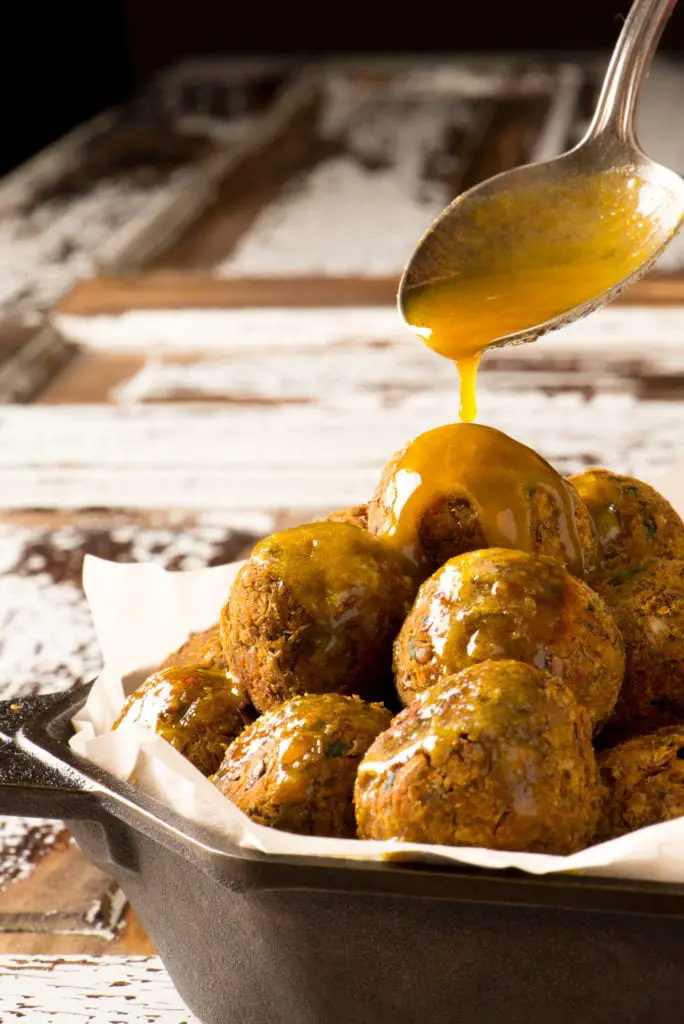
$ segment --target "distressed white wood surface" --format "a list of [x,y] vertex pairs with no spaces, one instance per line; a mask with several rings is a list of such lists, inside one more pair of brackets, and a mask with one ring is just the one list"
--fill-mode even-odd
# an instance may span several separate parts
[[4,956],[0,958],[0,1020],[5,1024],[16,1021],[22,1024],[200,1024],[185,1006],[173,986],[160,960],[155,957],[36,957]]
[[[196,515],[192,520],[173,514],[150,516],[82,513],[65,515],[60,525],[52,514],[45,522],[32,525],[15,522],[6,515],[0,525],[0,701],[68,689],[93,677],[102,665],[90,615],[80,581],[83,556],[87,552],[118,561],[153,561],[168,568],[191,569],[230,561],[246,553],[257,538],[271,531],[274,522],[263,513],[243,517],[221,511]],[[3,890],[31,876],[43,858],[53,850],[64,826],[58,821],[0,816],[0,932],[19,929],[16,904],[3,896]],[[102,918],[97,901],[85,909],[81,920],[54,911],[51,926],[74,933],[114,937],[124,905],[119,894],[112,894],[105,879],[102,884]],[[81,908],[77,881],[70,908]],[[95,503],[95,492],[91,490],[87,505]],[[95,887],[92,883],[87,890],[94,900]],[[20,930],[29,930],[27,921]]]
[[[524,162],[530,156],[537,132],[549,137],[543,111],[558,87],[558,67],[526,58],[504,55],[484,61],[456,55],[427,61],[409,56],[397,61],[380,61],[372,56],[352,62],[327,61],[302,68],[301,81],[308,80],[314,90],[290,122],[282,123],[288,153],[269,135],[251,183],[241,178],[233,194],[234,182],[226,175],[211,213],[178,237],[179,252],[173,243],[157,255],[159,265],[199,267],[220,277],[324,275],[373,275],[399,272],[406,250],[456,191],[486,142],[489,149],[498,147],[492,116],[512,99],[522,102],[530,123],[514,125],[515,144],[503,161]],[[244,205],[250,212],[242,219],[237,208]]]
[[34,818],[0,817],[0,892],[11,883],[30,877],[38,857],[42,856],[53,847],[64,828],[61,822]]
[[[587,119],[579,108],[582,80],[598,84],[595,59],[582,65],[530,67],[509,58],[470,64],[457,58],[411,69],[409,60],[390,83],[381,86],[335,62],[319,66],[315,76],[324,100],[315,138],[332,151],[317,159],[262,209],[233,252],[215,262],[218,275],[378,274],[399,273],[411,245],[454,192],[447,183],[472,158],[473,138],[486,126],[490,101],[501,95],[529,96],[546,91],[551,98],[548,114],[536,130],[523,159],[549,158],[576,142]],[[117,113],[109,112],[70,134],[0,183],[0,255],[4,254],[0,287],[0,315],[29,317],[45,310],[81,278],[94,274],[101,265],[116,266],[133,250],[148,251],[167,210],[170,218],[167,228],[178,227],[203,206],[185,199],[210,187],[214,170],[208,169],[206,182],[191,163],[162,176],[131,170],[121,172],[112,167],[72,191],[35,201],[40,189],[74,170],[85,149],[120,126]],[[217,93],[239,87],[241,79],[288,73],[286,65],[216,60],[190,63],[163,76],[151,89],[147,101],[157,103],[160,121],[179,137],[202,137],[215,147],[223,162],[248,141],[270,109],[268,100],[249,109],[214,110]],[[659,58],[645,88],[639,113],[639,132],[648,153],[680,173],[684,173],[684,105],[679,101],[684,83],[684,68],[678,61]],[[676,241],[661,259],[660,267],[667,271],[684,267],[684,242]],[[306,65],[300,74],[312,78],[312,68]],[[452,136],[461,132],[464,138],[455,145]],[[171,213],[181,204],[184,214]]]
[[[215,271],[220,277],[366,276],[400,274],[407,254],[421,234],[453,196],[489,128],[497,104],[514,97],[544,96],[550,100],[548,116],[540,121],[531,111],[530,145],[521,145],[520,162],[530,160],[536,150],[560,152],[568,142],[567,132],[576,116],[577,89],[568,97],[568,67],[541,68],[505,57],[478,67],[465,56],[412,75],[409,68],[377,82],[335,66],[321,69],[318,78],[321,102],[312,140],[301,144],[303,166],[263,208],[227,257],[216,262]],[[585,73],[576,68],[576,78],[582,81]]]
[[[234,359],[248,358],[254,353],[263,355],[277,349],[309,351],[352,343],[363,345],[391,342],[432,361],[428,347],[418,344],[394,307],[384,307],[188,309],[180,310],[134,310],[118,315],[85,316],[59,313],[52,315],[52,322],[66,337],[86,348],[111,353],[138,353],[149,355],[229,352]],[[681,340],[684,333],[684,309],[680,307],[634,306],[612,305],[545,337],[534,344],[501,351],[497,356],[510,358],[513,364],[526,359],[537,359],[540,352],[573,353],[600,358],[611,352],[620,361],[640,354],[645,358],[656,359],[661,352],[674,353],[682,350]],[[269,366],[262,367],[263,377],[270,376]]]
[[[130,246],[132,237],[144,235],[161,213],[177,204],[196,184],[200,161],[193,159],[190,146],[186,158],[178,157],[178,167],[163,172],[174,140],[205,140],[208,149],[227,155],[244,143],[269,103],[252,96],[254,82],[287,73],[286,61],[246,60],[182,64],[162,74],[129,109],[108,111],[60,139],[0,182],[0,316],[30,318],[47,310],[76,282],[97,272],[99,267],[116,261],[118,255]],[[89,178],[71,180],[63,190],[60,186],[114,136],[121,140],[118,154]],[[148,152],[139,143],[140,122],[147,125],[149,136]],[[155,170],[154,144],[161,170]]]
[[[541,124],[535,127],[522,159],[548,158],[575,143],[587,118],[579,108],[582,81],[597,83],[596,61],[527,68],[521,59],[470,63],[457,58],[411,69],[409,59],[391,81],[381,85],[335,62],[302,69],[300,81],[316,79],[323,103],[315,135],[318,145],[330,148],[266,204],[230,254],[213,261],[219,276],[324,274],[398,274],[415,240],[454,193],[450,184],[468,166],[497,96],[548,94],[551,106]],[[0,254],[5,253],[0,281],[0,315],[29,317],[45,310],[81,278],[128,260],[133,250],[150,254],[163,239],[155,237],[168,214],[167,231],[176,230],[201,209],[220,166],[231,167],[231,154],[247,144],[273,106],[267,98],[259,104],[249,93],[249,78],[287,74],[287,65],[216,60],[190,63],[167,74],[151,87],[147,102],[156,104],[160,124],[180,138],[204,137],[221,158],[199,174],[192,161],[167,174],[150,174],[150,164],[122,172],[113,166],[70,191],[37,200],[41,189],[73,171],[86,149],[122,126],[117,114],[110,112],[70,134],[0,184]],[[678,101],[684,82],[682,63],[660,58],[646,86],[639,114],[639,130],[647,152],[677,171],[684,172],[684,106]],[[218,93],[239,87],[245,80],[245,108],[214,109]],[[684,267],[684,243],[678,241],[660,261],[663,271]]]
[[[332,145],[342,137],[347,145],[297,177],[290,187],[264,209],[228,259],[215,268],[220,276],[300,276],[315,273],[327,275],[383,275],[400,271],[405,255],[450,198],[447,184],[428,180],[425,169],[430,159],[445,151],[450,135],[456,132],[472,133],[479,118],[486,116],[486,99],[465,99],[458,94],[408,96],[350,80],[348,76],[332,73],[322,84],[323,106],[316,133],[320,142]],[[459,153],[450,156],[453,171],[457,169]]]
[[[389,455],[411,437],[456,417],[456,386],[449,389],[409,396],[399,407],[384,406],[373,396],[360,398],[351,413],[340,404],[318,410],[307,407],[244,409],[148,406],[131,408],[59,407],[50,410],[17,408],[0,410],[0,492],[4,508],[71,508],[94,502],[111,507],[253,510],[309,509],[354,503],[368,498]],[[580,392],[549,394],[521,389],[505,398],[485,385],[480,390],[481,419],[534,446],[562,471],[571,472],[593,463],[640,475],[671,467],[681,461],[684,417],[681,402],[655,401],[646,404],[627,394],[599,394],[588,399]]]
[[566,148],[577,121],[577,112],[581,89],[586,77],[576,65],[566,64],[559,66],[556,89],[544,124],[529,155],[530,162],[540,162],[552,159]]
[[[386,459],[412,436],[457,416],[457,386],[454,368],[411,336],[392,309],[358,310],[250,310],[173,313],[142,312],[109,318],[71,318],[71,336],[98,349],[135,351],[153,359],[129,382],[120,382],[110,393],[111,405],[6,408],[0,411],[0,502],[7,507],[81,507],[93,500],[116,507],[212,508],[235,511],[321,508],[363,501],[371,494]],[[613,307],[533,345],[491,354],[484,358],[480,379],[480,418],[533,445],[565,472],[596,462],[636,474],[669,468],[683,459],[684,408],[681,402],[642,393],[648,380],[684,381],[684,309]],[[195,357],[189,364],[159,357],[162,350]],[[173,402],[177,399],[209,399],[203,404]]]
[[[65,690],[94,676],[102,665],[81,583],[82,558],[87,551],[117,561],[151,561],[171,569],[193,569],[233,560],[258,537],[269,531],[272,522],[265,514],[236,518],[225,512],[213,515],[199,515],[189,522],[181,517],[168,517],[158,523],[126,522],[124,517],[82,517],[82,521],[64,525],[21,525],[7,521],[0,524],[0,699],[18,698],[37,693]],[[90,490],[90,505],[94,502],[95,490]]]
[[[597,99],[600,79],[595,62],[571,65],[561,63],[552,69],[528,71],[528,81],[517,81],[506,61],[478,71],[464,66],[436,68],[432,76],[402,77],[379,88],[332,69],[322,76],[322,108],[315,135],[321,142],[344,139],[344,145],[297,175],[261,212],[229,256],[214,267],[218,276],[378,275],[399,274],[416,240],[457,191],[448,182],[466,169],[473,150],[466,139],[485,129],[493,95],[529,95],[531,88],[550,95],[549,111],[542,123],[534,128],[529,147],[521,153],[520,162],[550,159],[575,145],[589,122],[580,107],[582,84],[590,81]],[[684,86],[684,69],[680,61],[659,58],[645,87],[638,115],[638,130],[647,153],[678,173],[684,173],[684,106],[680,100]],[[678,241],[661,259],[659,267],[666,272],[684,267],[684,243]],[[460,151],[448,153],[448,140],[455,131],[465,134]]]

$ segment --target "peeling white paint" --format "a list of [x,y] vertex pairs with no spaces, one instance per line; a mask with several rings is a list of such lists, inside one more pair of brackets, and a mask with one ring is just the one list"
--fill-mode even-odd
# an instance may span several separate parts
[[445,149],[452,130],[471,131],[482,110],[475,103],[437,93],[421,97],[397,97],[389,90],[366,88],[345,76],[332,74],[323,84],[324,104],[317,133],[322,140],[344,142],[344,152],[329,157],[294,179],[261,213],[228,259],[216,266],[218,276],[296,276],[309,274],[370,276],[399,273],[415,242],[452,197],[436,172],[428,173],[429,161],[438,159],[442,173],[453,172],[459,164],[458,154],[449,157]]
[[332,307],[317,309],[275,308],[148,310],[133,310],[117,316],[104,315],[89,317],[58,313],[52,316],[52,324],[68,338],[88,348],[111,352],[139,352],[160,354],[223,351],[233,349],[243,350],[250,347],[288,348],[293,345],[324,346],[343,343],[348,340],[371,341],[388,336],[413,338],[394,309],[385,307]]
[[[80,583],[82,554],[98,532],[69,525],[51,530],[0,523],[0,699],[7,700],[33,694],[67,690],[76,683],[94,677],[101,667],[101,655],[94,633],[91,616]],[[273,520],[263,512],[232,515],[220,509],[199,515],[195,524],[152,528],[136,524],[114,527],[96,549],[111,556],[188,569],[201,568],[219,557],[232,530],[244,530],[260,536],[273,530]],[[26,818],[0,817],[0,888],[29,877],[41,856],[50,850],[64,826],[58,822]],[[111,934],[123,908],[124,896],[114,891],[104,907],[99,900],[93,907],[93,921],[85,922],[80,934]],[[91,489],[89,504],[97,502]]]
[[[413,347],[422,347],[403,322],[394,306],[372,307],[280,308],[252,307],[229,309],[132,310],[118,315],[83,316],[70,314],[54,314],[52,324],[69,339],[90,349],[115,353],[138,353],[154,355],[195,354],[237,351],[243,353],[258,347],[265,349],[317,348],[356,343],[387,341]],[[523,346],[509,353],[511,358],[519,359],[552,348],[554,353],[583,354],[613,349],[622,360],[645,350],[654,355],[684,352],[684,307],[629,306],[614,304],[541,339],[532,346]]]
[[4,956],[0,958],[0,1002],[3,1024],[14,1022],[37,1024],[159,1024],[201,1024],[185,1006],[172,984],[158,957]]
[[11,883],[23,880],[32,874],[36,859],[53,847],[64,826],[61,822],[46,819],[11,817],[0,817],[0,891]]
[[[373,394],[331,406],[216,407],[158,405],[126,407],[7,407],[0,410],[0,508],[72,508],[95,504],[113,507],[165,508],[272,512],[279,509],[317,509],[357,503],[368,498],[389,455],[413,436],[456,417],[456,387],[452,391],[421,391],[384,406]],[[640,475],[655,468],[665,470],[681,462],[684,410],[680,402],[642,401],[632,395],[603,393],[588,399],[580,392],[553,394],[524,390],[503,392],[488,389],[484,379],[480,397],[481,419],[536,447],[562,470],[571,471],[592,462]]]

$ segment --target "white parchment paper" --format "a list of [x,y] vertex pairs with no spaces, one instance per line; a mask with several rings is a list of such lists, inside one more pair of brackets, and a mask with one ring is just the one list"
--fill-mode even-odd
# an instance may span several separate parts
[[[216,621],[241,563],[189,572],[167,572],[151,564],[116,564],[88,556],[85,561],[83,578],[105,664],[85,704],[73,722],[76,731],[70,742],[74,750],[123,780],[135,779],[135,784],[191,820],[208,827],[243,847],[269,853],[376,860],[449,861],[489,868],[516,868],[531,874],[571,871],[585,874],[684,883],[684,818],[655,825],[567,857],[403,843],[329,839],[299,836],[256,825],[212,785],[183,756],[157,735],[138,725],[109,732],[129,692],[193,631],[204,629]],[[654,482],[682,513],[684,509],[684,472]]]

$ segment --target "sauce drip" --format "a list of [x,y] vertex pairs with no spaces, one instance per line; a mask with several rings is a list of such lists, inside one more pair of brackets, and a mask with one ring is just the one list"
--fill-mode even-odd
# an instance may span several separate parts
[[476,415],[475,384],[478,360],[483,351],[503,338],[539,326],[590,301],[623,280],[660,249],[668,231],[674,232],[678,224],[661,222],[662,190],[624,168],[593,175],[580,175],[467,201],[459,218],[435,229],[434,248],[439,252],[432,265],[420,268],[421,281],[413,286],[408,281],[401,310],[408,325],[434,350],[457,363],[461,380],[461,420],[470,421]]
[[420,526],[424,515],[442,496],[464,497],[475,506],[486,547],[502,547],[534,552],[533,495],[540,490],[546,494],[557,511],[560,537],[569,571],[580,574],[584,566],[583,548],[577,529],[572,491],[567,482],[537,453],[499,431],[482,425],[461,423],[439,427],[416,438],[408,447],[396,465],[391,483],[387,490],[387,512],[376,533],[385,538],[412,560],[416,562]]
[[473,356],[465,357],[455,361],[460,380],[460,404],[459,415],[462,422],[471,423],[476,419],[477,413],[476,388],[477,375],[481,356],[479,352]]

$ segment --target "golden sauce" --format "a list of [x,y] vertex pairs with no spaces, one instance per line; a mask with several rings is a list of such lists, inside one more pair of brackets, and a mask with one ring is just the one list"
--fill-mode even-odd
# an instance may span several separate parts
[[462,422],[467,423],[473,422],[477,417],[476,384],[481,354],[480,351],[473,356],[463,357],[456,361],[460,382],[460,402],[459,415]]
[[629,568],[652,558],[684,559],[684,523],[665,498],[648,485],[634,478],[595,468],[569,478],[569,482],[575,487],[586,506],[593,522],[598,543],[601,573],[612,575],[622,568]]
[[207,669],[196,666],[170,666],[150,676],[129,698],[112,728],[138,723],[155,732],[177,749],[205,775],[209,775],[219,767],[228,746],[253,718],[253,712],[246,707],[246,697],[242,690],[234,687],[224,671]]
[[581,575],[584,565],[583,547],[577,529],[572,491],[567,482],[537,453],[499,431],[482,425],[461,423],[439,427],[416,438],[397,462],[383,502],[384,514],[382,521],[374,524],[375,535],[384,537],[413,561],[417,560],[420,526],[424,516],[441,497],[465,497],[475,507],[486,547],[499,547],[534,552],[533,494],[543,491],[557,511],[560,538],[568,570]]
[[352,797],[357,765],[377,736],[389,728],[392,714],[380,704],[367,704],[358,698],[332,693],[306,695],[286,702],[265,713],[232,744],[222,764],[212,780],[219,790],[258,823],[296,833],[354,838],[356,834]]
[[[590,176],[579,176],[468,200],[461,216],[437,232],[440,252],[429,272],[419,271],[423,281],[412,287],[409,281],[401,307],[406,322],[431,348],[457,363],[461,377],[461,418],[469,422],[476,414],[475,387],[477,360],[486,348],[507,336],[531,329],[590,301],[631,274],[676,230],[677,222],[664,224],[661,219],[662,191],[624,168]],[[454,270],[455,259],[461,266]]]
[[259,724],[244,733],[215,779],[220,782],[222,774],[234,775],[236,764],[256,762],[256,771],[249,774],[259,779],[258,760],[264,761],[264,742],[277,755],[268,766],[272,784],[278,787],[280,802],[286,802],[281,787],[289,788],[299,783],[300,796],[306,800],[311,780],[305,773],[327,758],[361,757],[378,734],[388,728],[392,715],[382,704],[364,702],[359,697],[330,693],[303,695],[286,702],[260,716]]
[[380,594],[386,590],[382,597],[390,611],[396,607],[399,616],[403,607],[410,604],[415,591],[415,584],[410,575],[410,568],[396,552],[380,544],[367,532],[347,523],[322,521],[299,526],[271,535],[257,544],[252,552],[251,561],[266,568],[274,578],[284,581],[288,592],[313,621],[325,622],[329,645],[348,634],[351,623],[367,620],[369,602],[377,611],[381,606]]

